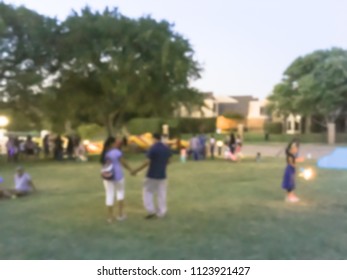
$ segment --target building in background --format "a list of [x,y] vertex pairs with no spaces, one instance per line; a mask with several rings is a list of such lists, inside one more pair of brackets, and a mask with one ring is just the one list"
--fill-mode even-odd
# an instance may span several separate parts
[[268,101],[266,99],[260,100],[250,95],[245,95],[241,96],[229,96],[234,99],[238,101],[230,107],[230,111],[243,117],[245,121],[245,127],[250,130],[262,131],[264,127],[265,122],[269,119],[269,117],[266,111],[266,106]]
[[192,107],[189,111],[187,107],[182,106],[177,110],[175,115],[178,117],[191,118],[206,118],[217,117],[223,114],[231,109],[233,104],[237,103],[237,101],[231,97],[225,96],[215,96],[210,92],[208,93],[203,93],[204,97],[204,106],[200,108],[196,107]]
[[264,127],[264,123],[269,119],[265,109],[267,103],[267,99],[261,100],[250,95],[236,96],[216,96],[212,92],[204,93],[204,106],[200,108],[194,107],[189,110],[182,105],[176,112],[176,117],[195,118],[208,118],[234,114],[242,117],[244,125],[247,129],[251,130],[262,131]]

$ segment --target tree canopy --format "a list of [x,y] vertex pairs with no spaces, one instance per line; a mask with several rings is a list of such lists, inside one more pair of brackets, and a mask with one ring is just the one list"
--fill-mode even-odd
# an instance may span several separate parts
[[23,7],[15,8],[0,2],[0,93],[1,107],[10,108],[17,116],[26,118],[29,124],[40,126],[43,114],[40,97],[42,90],[43,83],[48,76],[51,70],[51,58],[50,56],[52,49],[46,47],[55,45],[56,21],[38,14]]
[[319,114],[325,117],[326,123],[334,122],[347,107],[347,51],[339,48],[334,48],[327,50],[319,50],[305,56],[297,58],[285,71],[282,82],[276,85],[272,94],[269,98],[275,109],[282,113],[289,114],[291,113],[305,115]]
[[86,7],[80,13],[74,12],[62,22],[41,15],[22,7],[17,8],[0,3],[0,14],[4,15],[0,21],[0,90],[2,105],[29,114],[39,123],[42,118],[57,125],[62,125],[68,121],[74,124],[86,122],[102,124],[112,133],[114,127],[118,127],[131,118],[137,116],[170,116],[179,104],[189,105],[202,105],[202,100],[196,89],[190,87],[190,81],[200,77],[201,68],[194,58],[194,51],[188,40],[174,30],[174,26],[165,20],[157,21],[149,17],[131,19],[119,13],[117,9],[106,9],[102,12],[95,12]]

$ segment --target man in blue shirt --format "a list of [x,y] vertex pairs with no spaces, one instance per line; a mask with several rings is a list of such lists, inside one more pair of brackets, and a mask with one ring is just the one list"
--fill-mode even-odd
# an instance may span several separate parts
[[[161,138],[160,134],[154,133],[153,136],[155,143],[152,145],[147,154],[147,160],[138,168],[134,170],[133,175],[140,171],[148,166],[148,169],[145,182],[144,184],[143,197],[144,206],[148,213],[146,218],[149,219],[156,217],[164,217],[167,211],[166,197],[167,195],[167,178],[166,171],[167,165],[171,156],[171,151],[165,144],[161,142]],[[157,210],[154,204],[153,198],[156,193],[158,205]]]

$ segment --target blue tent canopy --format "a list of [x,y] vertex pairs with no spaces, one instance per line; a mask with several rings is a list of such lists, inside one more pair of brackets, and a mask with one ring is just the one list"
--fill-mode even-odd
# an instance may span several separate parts
[[330,169],[347,170],[347,148],[345,147],[339,147],[341,148],[336,148],[332,153],[323,157],[318,160],[317,164],[319,168]]

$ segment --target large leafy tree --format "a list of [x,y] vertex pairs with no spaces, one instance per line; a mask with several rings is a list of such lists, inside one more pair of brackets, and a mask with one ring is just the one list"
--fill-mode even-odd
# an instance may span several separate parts
[[193,58],[193,51],[188,41],[173,31],[172,25],[165,21],[158,22],[148,17],[135,20],[123,16],[116,10],[106,10],[102,13],[94,12],[85,7],[80,14],[74,12],[62,25],[63,34],[59,46],[63,58],[59,75],[52,90],[55,97],[50,102],[61,102],[69,105],[65,110],[65,117],[106,125],[108,134],[112,134],[115,127],[119,127],[132,117],[137,116],[166,116],[171,115],[179,103],[188,105],[201,102],[200,95],[193,89],[189,87],[190,80],[198,78],[200,69],[197,62]]
[[41,101],[42,88],[46,79],[54,69],[54,64],[53,51],[55,43],[57,28],[57,24],[56,20],[45,17],[23,7],[16,8],[12,6],[0,3],[0,95],[1,107],[10,108],[12,117],[26,121],[30,128],[40,127],[44,118],[43,105]]
[[297,113],[308,116],[316,114],[324,117],[325,123],[329,130],[329,134],[335,135],[335,125],[336,119],[347,109],[347,51],[339,48],[332,48],[334,49],[316,51],[303,57],[299,57],[288,67],[284,74],[284,79],[279,85],[275,86],[274,93],[270,96],[273,106],[279,111],[285,113]]
[[1,105],[25,115],[28,120],[38,127],[42,126],[42,120],[49,121],[58,129],[68,122],[74,126],[84,122],[103,124],[110,134],[129,119],[135,116],[170,116],[179,104],[188,106],[202,103],[200,94],[189,86],[191,80],[199,78],[200,67],[193,57],[194,53],[189,41],[174,31],[173,26],[165,21],[157,21],[149,17],[131,19],[122,15],[115,9],[102,12],[93,12],[87,7],[79,13],[73,13],[63,22],[40,15],[23,7],[15,7],[0,3],[0,97]]

